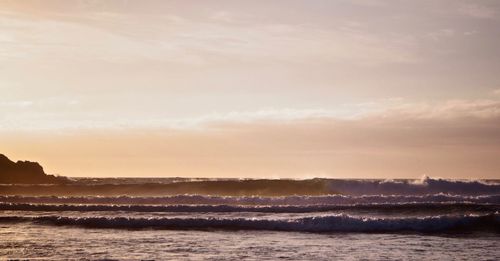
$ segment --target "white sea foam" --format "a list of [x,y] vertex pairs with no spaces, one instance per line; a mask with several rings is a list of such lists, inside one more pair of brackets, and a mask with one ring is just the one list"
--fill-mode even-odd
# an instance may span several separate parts
[[493,182],[489,182],[482,180],[460,180],[433,178],[424,175],[421,179],[417,180],[349,180],[345,179],[341,180],[329,180],[329,186],[330,190],[341,194],[348,195],[413,195],[436,194],[441,193],[459,195],[489,195],[500,194],[500,184]]
[[488,211],[496,211],[500,210],[500,204],[458,203],[454,202],[450,203],[427,203],[393,203],[371,204],[333,205],[228,205],[127,205],[105,204],[55,204],[33,203],[0,203],[0,210],[23,211],[69,211],[90,212],[107,211],[150,212],[190,212],[194,213],[199,212],[211,213],[232,212],[251,212],[274,213],[300,213],[321,212],[351,210],[378,211],[409,211],[420,212],[443,211],[477,211],[485,212]]
[[466,203],[489,204],[500,204],[500,194],[496,195],[469,196],[459,195],[436,194],[428,195],[379,195],[357,196],[334,195],[322,196],[298,196],[264,197],[259,196],[243,197],[219,196],[187,195],[180,195],[157,197],[135,197],[129,196],[107,197],[94,196],[78,197],[35,196],[0,196],[0,202],[9,203],[49,203],[72,204],[117,204],[138,205],[143,204],[166,205],[177,204],[188,205],[192,204],[197,205],[290,205],[298,206],[325,205],[378,204],[425,203]]
[[148,228],[153,229],[203,229],[238,230],[260,230],[283,231],[312,232],[418,232],[431,233],[436,232],[487,231],[494,233],[500,233],[500,214],[497,212],[484,215],[463,215],[433,216],[418,218],[366,218],[349,216],[344,214],[321,216],[317,216],[284,220],[273,219],[241,218],[161,218],[113,217],[78,217],[56,216],[0,216],[0,223],[7,223],[32,222],[37,224],[63,226],[61,225],[95,228],[138,229]]

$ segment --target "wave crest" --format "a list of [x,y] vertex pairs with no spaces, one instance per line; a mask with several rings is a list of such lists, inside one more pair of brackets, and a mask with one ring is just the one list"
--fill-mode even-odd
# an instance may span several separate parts
[[[55,185],[0,185],[0,194],[7,195],[44,195],[85,196],[89,195],[112,196],[126,195],[141,196],[169,196],[185,194],[192,194],[218,196],[289,196],[296,195],[311,196],[332,195],[336,194],[360,196],[365,195],[424,195],[441,193],[446,194],[475,196],[480,195],[500,195],[500,183],[493,181],[486,181],[474,180],[470,181],[443,179],[434,179],[426,177],[421,180],[376,180],[360,179],[356,180],[336,179],[325,179],[291,180],[286,179],[274,180],[267,179],[251,180],[218,179],[212,180],[169,180],[172,182],[165,182],[161,180],[139,179],[113,179],[113,183],[97,183],[91,180],[77,180],[72,183]],[[142,183],[140,182],[152,182],[156,183]]]
[[280,213],[303,213],[354,210],[389,211],[416,211],[420,212],[439,211],[479,211],[483,212],[500,210],[500,205],[494,204],[453,203],[398,203],[376,204],[331,205],[312,205],[308,206],[294,205],[258,206],[226,205],[99,205],[77,204],[42,204],[20,203],[0,203],[0,210],[21,211],[70,211],[89,212],[112,211],[143,212],[183,212],[187,213],[208,212],[214,213],[241,212]]
[[142,218],[120,217],[74,217],[52,216],[37,216],[33,217],[21,216],[0,216],[0,222],[5,223],[33,222],[38,224],[62,226],[74,226],[90,228],[137,229],[149,228],[154,229],[181,229],[204,230],[209,229],[232,230],[260,230],[306,232],[400,232],[447,233],[469,231],[487,231],[500,234],[500,214],[497,212],[492,214],[482,215],[436,216],[417,218],[364,218],[349,216],[344,214],[301,218],[285,220],[269,219],[225,218]]
[[429,195],[417,195],[413,196],[399,195],[379,195],[357,196],[332,195],[326,196],[299,196],[265,197],[256,196],[244,197],[220,196],[186,195],[181,195],[158,197],[135,197],[129,196],[107,197],[94,196],[78,197],[36,196],[0,196],[0,202],[9,203],[48,203],[71,204],[99,204],[156,205],[169,205],[173,204],[192,205],[309,205],[341,205],[364,204],[380,204],[423,203],[463,203],[486,204],[500,204],[500,195],[467,196],[440,194],[431,194]]

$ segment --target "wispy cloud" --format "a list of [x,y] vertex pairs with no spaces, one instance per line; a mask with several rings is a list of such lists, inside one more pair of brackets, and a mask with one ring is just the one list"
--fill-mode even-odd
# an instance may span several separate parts
[[[498,83],[499,5],[492,1],[409,1],[393,2],[373,0],[335,1],[229,1],[222,6],[213,2],[155,1],[27,1],[6,1],[0,7],[0,142],[4,153],[14,152],[47,155],[62,174],[131,175],[151,170],[160,175],[231,176],[299,176],[305,173],[323,173],[328,175],[394,177],[420,176],[424,172],[445,176],[466,177],[480,173],[485,177],[498,177],[500,136],[500,93],[487,88]],[[123,164],[123,158],[135,160]]]
[[400,104],[388,109],[383,113],[384,117],[395,116],[411,119],[434,119],[438,120],[468,118],[496,118],[500,117],[500,101],[492,99],[480,99],[476,100],[451,100],[443,102],[431,103],[416,103]]
[[495,18],[496,14],[496,10],[492,8],[490,8],[486,6],[481,5],[482,1],[476,1],[473,3],[468,3],[459,5],[457,11],[459,14],[464,15],[475,18],[482,19],[490,19]]
[[[466,122],[472,120],[483,120],[495,122],[500,118],[500,100],[494,96],[489,98],[452,100],[431,102],[412,102],[402,98],[394,98],[362,103],[339,104],[331,108],[265,108],[257,110],[220,112],[213,112],[193,117],[163,117],[156,115],[136,119],[118,115],[112,120],[96,112],[90,112],[82,113],[74,110],[85,105],[78,100],[65,100],[58,98],[36,101],[13,101],[0,103],[0,107],[11,110],[11,114],[5,114],[0,129],[5,131],[18,129],[25,130],[70,129],[74,130],[83,129],[159,129],[211,131],[219,129],[223,126],[236,126],[243,128],[247,125],[267,123],[275,125],[304,124],[311,126],[340,122],[356,122],[362,124],[370,122],[398,122],[402,121],[413,124],[432,121],[445,121]],[[22,108],[36,107],[36,114]],[[65,108],[58,113],[53,112],[53,108]]]
[[256,62],[264,59],[268,61],[308,63],[350,63],[358,65],[375,65],[395,63],[410,63],[418,61],[418,57],[411,47],[403,43],[394,35],[376,35],[368,31],[342,26],[327,29],[314,25],[260,22],[248,20],[227,12],[217,12],[209,19],[183,17],[170,15],[145,15],[138,17],[131,14],[103,12],[82,12],[70,16],[52,15],[43,20],[35,20],[21,13],[0,17],[2,24],[8,24],[10,28],[5,28],[3,36],[10,44],[1,45],[4,60],[16,54],[30,59],[37,58],[92,60],[107,60],[113,62],[120,62],[144,60],[175,62],[194,65],[212,64],[219,60],[230,60]]
[[33,105],[33,102],[31,101],[10,101],[6,102],[0,102],[0,107],[19,107],[23,108],[24,107],[28,107]]
[[[18,131],[12,132],[4,130],[0,136],[1,145],[12,154],[34,152],[52,157],[46,162],[56,162],[54,170],[67,175],[123,175],[135,176],[146,173],[153,175],[229,177],[303,177],[304,173],[334,177],[363,177],[414,178],[426,174],[460,178],[476,177],[493,178],[498,175],[498,148],[500,144],[500,125],[499,102],[475,100],[451,101],[435,105],[409,104],[400,99],[386,103],[398,103],[378,114],[367,114],[361,117],[339,119],[333,111],[319,110],[266,110],[254,112],[237,112],[207,116],[198,120],[202,128],[173,128],[161,127],[153,128],[149,125],[119,128],[117,122],[110,123],[115,128],[78,128],[61,131]],[[122,162],[131,158],[126,165]]]

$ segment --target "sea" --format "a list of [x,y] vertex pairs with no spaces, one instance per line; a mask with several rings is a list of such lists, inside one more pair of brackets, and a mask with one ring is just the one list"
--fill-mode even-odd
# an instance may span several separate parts
[[424,177],[417,180],[337,179],[289,180],[188,179],[178,178],[87,178],[73,179],[72,184],[56,185],[0,185],[0,259],[43,259],[56,260],[79,259],[106,260],[500,260],[500,180],[455,180]]

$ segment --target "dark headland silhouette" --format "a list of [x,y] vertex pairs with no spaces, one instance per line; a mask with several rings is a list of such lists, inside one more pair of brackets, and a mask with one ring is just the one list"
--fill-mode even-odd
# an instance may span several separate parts
[[[148,196],[187,194],[222,195],[226,196],[247,195],[266,195],[270,196],[299,194],[304,195],[320,195],[330,193],[325,183],[320,180],[299,181],[289,180],[252,180],[188,181],[174,182],[169,184],[153,183],[127,184],[89,184],[82,180],[46,174],[39,163],[27,161],[12,161],[4,155],[0,153],[0,195],[71,195],[75,196],[94,195],[110,196],[115,195]],[[53,184],[48,186],[45,184]]]
[[0,154],[0,183],[7,184],[60,184],[66,182],[68,178],[62,177],[58,177],[51,175],[45,173],[42,166],[38,162],[24,161],[19,161],[15,162],[10,160],[9,158],[2,154]]
[[469,181],[434,179],[426,178],[419,183],[412,180],[388,180],[325,179],[319,178],[302,180],[284,179],[215,179],[193,180],[186,178],[177,178],[166,183],[144,180],[138,180],[134,183],[116,183],[112,180],[120,181],[124,178],[103,179],[97,183],[89,182],[89,178],[73,178],[50,175],[45,173],[42,166],[36,162],[24,161],[13,162],[4,155],[0,154],[0,195],[49,196],[162,196],[185,195],[238,196],[283,196],[298,195],[317,196],[337,194],[360,195],[409,195],[424,195],[441,193],[457,195],[471,195],[500,194],[500,186],[499,182],[487,183],[480,181]]

